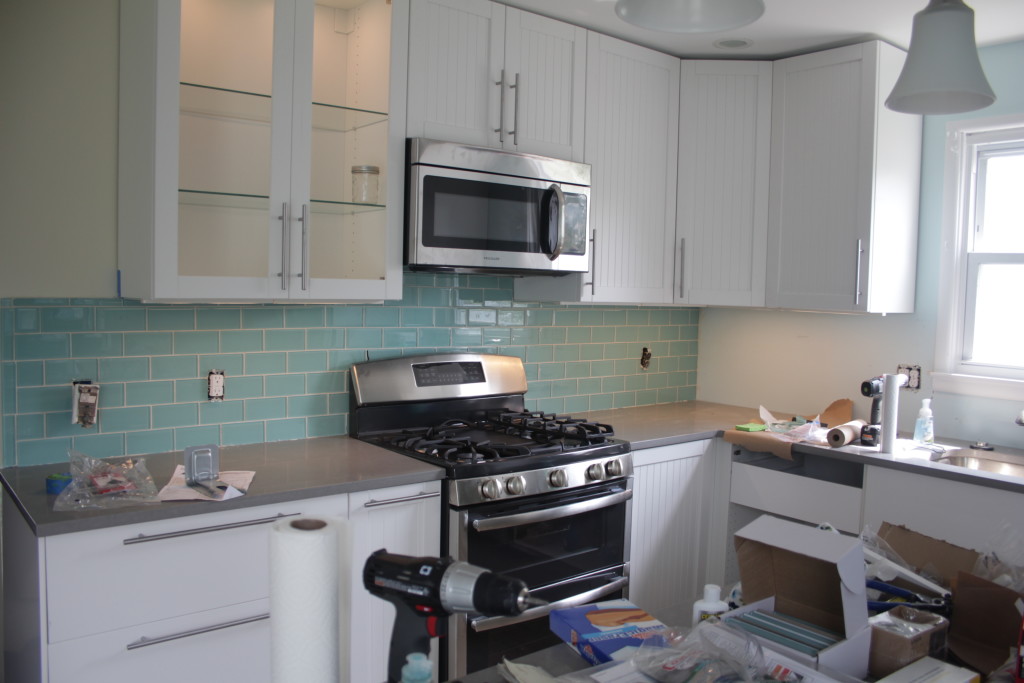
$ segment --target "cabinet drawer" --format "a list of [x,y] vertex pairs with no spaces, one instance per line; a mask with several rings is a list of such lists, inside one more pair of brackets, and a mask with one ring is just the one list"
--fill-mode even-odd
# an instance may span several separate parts
[[269,595],[268,560],[269,530],[277,515],[316,514],[347,517],[347,495],[220,512],[45,538],[48,632],[47,640],[51,643],[265,598]]
[[731,502],[767,512],[817,524],[827,522],[843,532],[859,533],[862,503],[862,489],[742,463],[732,463]]
[[[270,683],[270,639],[269,599],[131,627],[67,641],[51,646],[48,651],[49,683],[110,683],[114,681],[145,681],[149,683],[176,683],[193,680],[224,680],[251,683]],[[129,600],[122,608],[131,609]]]

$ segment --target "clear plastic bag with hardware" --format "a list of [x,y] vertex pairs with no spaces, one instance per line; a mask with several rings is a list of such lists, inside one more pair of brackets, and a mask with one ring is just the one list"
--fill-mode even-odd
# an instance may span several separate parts
[[142,458],[112,461],[93,458],[76,451],[69,450],[69,456],[72,481],[56,498],[53,510],[61,511],[114,508],[141,504],[160,503],[158,492],[152,477],[148,471]]

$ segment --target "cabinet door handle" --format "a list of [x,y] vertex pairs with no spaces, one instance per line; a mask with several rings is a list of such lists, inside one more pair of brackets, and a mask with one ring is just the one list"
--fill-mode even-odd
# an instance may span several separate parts
[[856,267],[855,286],[855,305],[859,305],[861,294],[861,271],[863,247],[861,239],[857,239],[857,249],[855,267]]
[[214,631],[264,620],[270,618],[270,613],[266,613],[258,615],[189,630],[167,635],[150,638],[143,636],[137,640],[127,644],[126,649],[130,651],[137,649],[175,640],[208,633]]
[[505,71],[501,69],[500,78],[495,84],[499,87],[500,98],[499,99],[499,123],[498,128],[493,131],[499,134],[499,143],[504,143],[504,122],[505,100]]
[[684,279],[685,257],[685,238],[680,238],[679,255],[680,260],[679,275],[679,296],[681,300],[685,299]]
[[512,137],[512,141],[513,145],[517,145],[518,141],[518,122],[520,95],[520,75],[517,71],[515,75],[514,82],[508,87],[515,91],[513,109],[513,126],[509,133]]
[[300,277],[302,290],[306,292],[309,288],[310,277],[309,268],[309,204],[303,204],[300,220],[302,224],[301,257],[301,269]]
[[437,498],[441,496],[440,492],[425,492],[409,496],[381,500],[370,499],[362,505],[367,508],[383,506],[424,499]]
[[592,291],[592,295],[594,294],[596,279],[596,227],[591,231],[590,246],[590,254],[591,262],[590,273],[591,281],[582,283],[585,286],[590,286]]
[[280,218],[282,225],[281,256],[281,272],[277,273],[281,280],[281,291],[287,290],[287,286],[289,263],[289,231],[290,217],[288,213],[288,204],[286,202],[282,204],[282,210]]
[[128,545],[161,540],[218,531],[271,523],[283,518],[300,515],[300,513],[281,513],[275,516],[238,522],[196,528],[179,531],[148,535],[140,534],[135,537],[124,539],[123,544]]

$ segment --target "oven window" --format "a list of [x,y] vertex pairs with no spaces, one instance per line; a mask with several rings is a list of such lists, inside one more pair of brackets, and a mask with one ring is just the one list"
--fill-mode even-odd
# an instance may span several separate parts
[[[550,189],[526,187],[474,180],[427,175],[423,179],[423,213],[422,244],[429,247],[529,253],[551,253],[557,238],[557,228],[552,215],[554,194]],[[569,254],[585,254],[586,240],[586,196],[566,193],[566,232],[562,252]]]

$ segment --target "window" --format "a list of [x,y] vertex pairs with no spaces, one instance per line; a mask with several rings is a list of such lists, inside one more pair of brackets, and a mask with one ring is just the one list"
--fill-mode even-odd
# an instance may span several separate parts
[[937,334],[935,389],[1011,400],[1024,398],[1024,116],[985,122],[956,122],[949,125],[946,170],[945,219],[941,276],[942,287]]

